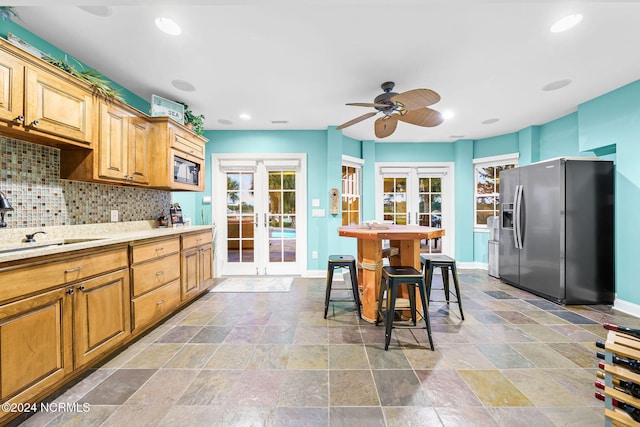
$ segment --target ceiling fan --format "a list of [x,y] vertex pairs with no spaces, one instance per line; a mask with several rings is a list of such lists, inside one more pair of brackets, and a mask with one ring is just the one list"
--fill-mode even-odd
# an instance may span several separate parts
[[385,82],[381,86],[384,92],[376,97],[373,103],[349,103],[345,105],[371,107],[378,111],[365,114],[340,125],[336,129],[344,129],[376,115],[381,112],[385,115],[375,121],[374,128],[376,137],[381,138],[387,137],[393,133],[397,126],[398,120],[423,127],[433,127],[442,123],[444,119],[441,113],[426,107],[436,103],[440,100],[440,95],[431,89],[416,89],[401,93],[392,92],[395,82]]

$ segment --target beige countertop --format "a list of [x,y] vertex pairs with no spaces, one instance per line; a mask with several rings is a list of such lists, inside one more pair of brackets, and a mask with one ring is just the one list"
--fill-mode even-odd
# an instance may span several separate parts
[[[0,229],[0,263],[78,250],[91,248],[152,238],[213,229],[212,225],[157,228],[155,221],[131,221],[133,222],[89,224],[32,228]],[[35,243],[24,243],[26,234],[32,234],[38,231],[43,231],[47,234],[35,234]]]

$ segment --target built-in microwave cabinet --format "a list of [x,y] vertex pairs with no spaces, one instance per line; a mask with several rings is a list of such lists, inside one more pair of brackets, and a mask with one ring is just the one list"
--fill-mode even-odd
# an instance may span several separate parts
[[[150,186],[173,191],[204,191],[205,161],[205,145],[208,140],[198,135],[167,117],[152,117],[152,138],[153,143],[150,149],[153,161],[150,166]],[[179,164],[186,164],[190,166],[189,179],[184,179],[183,174],[179,173]]]
[[89,86],[51,65],[27,53],[0,39],[0,133],[18,139],[62,148],[90,147],[93,136],[92,122],[94,103],[94,98]]

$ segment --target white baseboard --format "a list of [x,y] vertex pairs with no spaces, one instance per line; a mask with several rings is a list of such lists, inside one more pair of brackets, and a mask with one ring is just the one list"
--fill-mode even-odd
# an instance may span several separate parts
[[301,276],[305,278],[325,278],[327,274],[327,270],[307,270],[303,272],[302,271]]
[[484,270],[488,271],[488,263],[474,262],[463,262],[457,261],[456,264],[458,269],[473,269]]
[[640,318],[640,305],[626,301],[615,298],[613,308],[624,313]]

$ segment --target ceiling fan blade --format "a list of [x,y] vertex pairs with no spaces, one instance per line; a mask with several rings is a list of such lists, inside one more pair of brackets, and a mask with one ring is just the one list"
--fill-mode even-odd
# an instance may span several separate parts
[[342,129],[353,125],[376,115],[379,112],[375,111],[377,112],[371,112],[358,117],[347,122],[337,127],[336,129]]
[[416,89],[401,93],[390,98],[391,102],[396,102],[402,105],[406,110],[412,110],[425,107],[437,103],[441,99],[439,94],[432,90],[428,89]]
[[354,106],[371,107],[375,108],[376,107],[387,108],[391,106],[387,104],[371,103],[348,103],[345,105]]
[[397,119],[408,123],[420,126],[427,127],[433,127],[438,125],[442,123],[444,119],[441,113],[435,110],[428,108],[422,108],[414,110],[406,111],[406,113],[401,113],[397,115]]
[[382,117],[376,120],[374,128],[376,137],[380,138],[384,138],[392,134],[395,130],[397,126],[397,120],[399,116],[395,114]]

